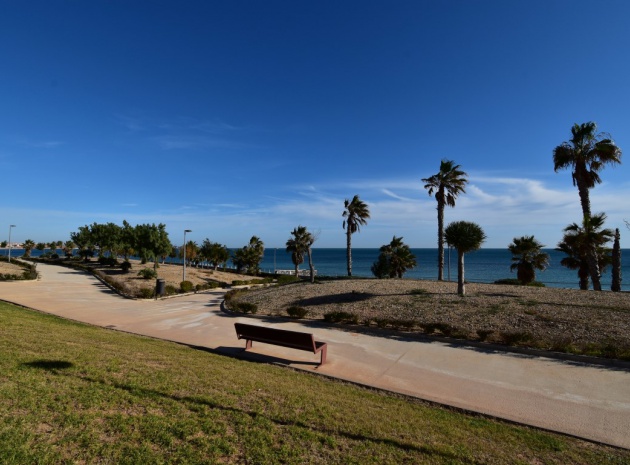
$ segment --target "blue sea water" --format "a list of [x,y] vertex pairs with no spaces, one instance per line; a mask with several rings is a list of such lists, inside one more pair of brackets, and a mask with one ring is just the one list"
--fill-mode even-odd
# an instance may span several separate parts
[[[465,278],[467,282],[491,283],[499,279],[516,278],[516,272],[510,272],[511,255],[507,249],[482,249],[465,255]],[[537,279],[549,287],[569,288],[578,289],[577,270],[570,270],[560,265],[560,261],[566,256],[552,248],[544,250],[550,255],[550,265],[544,272],[537,272]],[[314,266],[319,276],[346,276],[346,248],[314,248],[312,253]],[[416,257],[417,267],[407,272],[403,277],[411,279],[424,279],[433,280],[437,279],[437,249],[429,248],[411,249]],[[353,264],[353,277],[372,277],[371,267],[379,255],[379,248],[352,248]],[[294,266],[289,255],[284,248],[267,248],[260,268],[267,273],[275,270],[293,270]],[[455,250],[451,251],[449,261],[449,250],[445,249],[445,258],[444,279],[448,280],[450,267],[450,280],[457,281],[457,256]],[[623,249],[622,254],[622,290],[630,292],[630,249]],[[602,274],[602,289],[610,289],[611,272],[610,266]],[[12,257],[22,256],[24,250],[13,249],[11,253]],[[309,269],[305,256],[305,263],[300,265],[300,269]],[[9,249],[0,249],[0,255],[7,255]],[[33,249],[32,256],[38,256],[43,253]]]
[[[465,255],[465,278],[467,282],[491,283],[497,280],[507,278],[516,278],[516,272],[510,272],[512,254],[506,249],[481,249]],[[565,254],[554,249],[545,249],[550,256],[550,265],[544,272],[537,272],[537,279],[549,287],[570,288],[579,289],[577,270],[569,270],[559,264]],[[332,276],[347,276],[346,248],[313,248],[313,264],[319,275]],[[437,249],[430,248],[410,249],[416,257],[417,267],[407,272],[404,278],[437,280]],[[378,248],[352,248],[352,268],[353,276],[362,277],[372,277],[371,267],[380,253]],[[261,269],[272,272],[276,269],[294,269],[290,256],[284,249],[266,249]],[[457,254],[455,250],[451,251],[449,261],[449,250],[445,248],[445,258],[444,279],[448,281],[450,261],[450,280],[457,281]],[[622,251],[622,289],[630,292],[630,250],[626,249]],[[602,288],[610,290],[611,278],[611,270],[609,266],[602,275]],[[299,269],[309,268],[305,258],[305,262]],[[623,276],[627,277],[624,283]]]

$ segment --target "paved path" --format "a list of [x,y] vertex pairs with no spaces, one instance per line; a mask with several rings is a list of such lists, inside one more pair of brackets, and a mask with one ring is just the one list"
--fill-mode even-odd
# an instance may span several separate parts
[[630,449],[630,364],[612,367],[566,361],[549,358],[498,352],[443,342],[410,340],[403,337],[378,337],[345,330],[330,329],[314,324],[257,319],[256,324],[313,332],[318,339],[329,342],[328,363],[318,368],[319,355],[255,343],[252,353],[243,354],[244,342],[236,339],[233,323],[250,319],[223,313],[219,307],[224,293],[219,291],[156,301],[134,301],[118,296],[94,278],[81,272],[51,265],[38,264],[41,280],[34,282],[0,283],[0,299],[71,319],[130,332],[179,342],[255,359],[286,364],[299,368],[506,419]]

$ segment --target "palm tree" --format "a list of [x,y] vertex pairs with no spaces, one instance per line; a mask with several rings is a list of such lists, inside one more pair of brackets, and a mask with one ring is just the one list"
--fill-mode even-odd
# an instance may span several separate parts
[[364,202],[360,200],[358,195],[355,195],[351,201],[346,199],[344,202],[344,207],[345,209],[342,215],[345,219],[343,223],[343,228],[346,229],[347,241],[347,268],[348,276],[352,276],[351,236],[356,232],[360,231],[360,226],[367,224],[367,221],[370,217],[369,208]]
[[584,217],[591,217],[589,189],[602,182],[598,172],[607,164],[620,164],[622,152],[611,139],[609,135],[602,133],[596,133],[597,127],[596,122],[590,122],[579,125],[575,123],[571,130],[573,136],[569,142],[564,142],[553,150],[554,172],[561,169],[572,168],[573,185],[577,186]]
[[449,246],[456,247],[458,254],[458,294],[464,297],[465,293],[464,266],[464,254],[479,249],[487,237],[481,227],[475,223],[463,221],[457,221],[448,225],[444,232],[445,240]]
[[444,210],[445,206],[454,207],[457,196],[461,193],[465,193],[465,186],[468,181],[465,172],[459,169],[461,165],[455,165],[454,161],[442,159],[439,172],[431,177],[422,179],[425,184],[424,188],[428,190],[429,195],[432,195],[434,191],[437,202],[438,228],[438,280],[443,281],[444,257]]
[[[564,228],[564,233],[563,239],[558,245],[557,249],[564,252],[568,255],[561,261],[561,265],[568,267],[570,269],[577,269],[580,280],[580,289],[584,290],[588,290],[588,279],[590,275],[592,255],[592,250],[595,250],[595,255],[596,265],[598,270],[603,269],[611,263],[610,251],[603,246],[612,240],[614,236],[613,230],[607,229],[602,229],[606,218],[604,213],[594,214],[590,219],[585,219],[581,225],[574,223]],[[594,282],[593,287],[597,290]]]
[[27,258],[31,256],[31,252],[33,248],[35,248],[36,245],[34,241],[30,239],[26,239],[22,246],[24,250],[24,257]]
[[248,244],[240,249],[236,250],[233,259],[239,273],[242,268],[246,268],[246,273],[256,275],[260,272],[260,262],[262,261],[264,254],[264,244],[262,240],[256,236],[252,236]]
[[[591,211],[589,189],[602,182],[599,172],[606,164],[621,164],[621,150],[607,134],[596,133],[597,125],[593,121],[579,125],[575,123],[571,130],[573,138],[568,142],[564,142],[553,150],[554,171],[571,167],[573,184],[577,186],[581,204],[583,215],[585,223],[591,216]],[[595,290],[601,291],[600,272],[597,263],[597,253],[594,246],[590,246],[588,259],[589,273]]]
[[620,236],[620,232],[618,228],[616,228],[615,233],[613,249],[612,254],[612,275],[611,290],[614,292],[621,292],[621,283],[622,279],[621,274],[621,259]]
[[402,278],[404,274],[407,270],[415,267],[417,263],[415,258],[408,245],[404,244],[401,237],[394,236],[392,240],[389,244],[383,245],[380,249],[380,254],[377,261],[373,264],[372,269],[373,274],[378,278]]
[[292,261],[295,266],[295,274],[297,278],[299,275],[299,265],[304,262],[304,254],[307,254],[309,263],[310,275],[310,280],[312,284],[314,281],[314,269],[312,257],[312,246],[316,239],[314,235],[308,231],[306,227],[300,225],[294,229],[291,233],[293,237],[287,240],[286,245],[286,251],[291,254]]
[[537,270],[544,271],[549,264],[549,255],[542,251],[543,245],[532,236],[523,236],[519,238],[514,238],[512,243],[507,247],[513,256],[512,259],[513,262],[510,267],[510,271],[517,270],[517,278],[522,284],[526,285],[534,281],[536,277],[535,272]]

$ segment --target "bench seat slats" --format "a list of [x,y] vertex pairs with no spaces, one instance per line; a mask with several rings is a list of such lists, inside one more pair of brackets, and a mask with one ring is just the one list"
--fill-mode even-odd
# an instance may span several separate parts
[[326,362],[327,343],[319,341],[315,341],[312,334],[302,332],[278,329],[269,327],[258,326],[241,323],[235,323],[235,328],[238,339],[246,339],[246,350],[250,349],[253,341],[275,345],[311,352],[315,354],[321,352],[321,360],[320,365]]

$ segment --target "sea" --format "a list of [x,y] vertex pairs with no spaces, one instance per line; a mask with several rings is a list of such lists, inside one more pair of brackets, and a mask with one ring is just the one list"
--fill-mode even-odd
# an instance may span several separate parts
[[[510,272],[512,254],[506,249],[483,248],[465,255],[465,278],[467,282],[482,283],[491,283],[499,279],[516,278],[516,272]],[[544,271],[537,271],[536,279],[549,287],[579,289],[577,270],[570,270],[559,263],[566,255],[554,249],[544,249],[550,256],[550,266]],[[315,248],[312,250],[313,264],[319,276],[347,276],[346,255],[346,248]],[[411,250],[416,258],[417,266],[404,274],[405,279],[437,280],[437,248],[416,248]],[[379,248],[352,248],[352,274],[357,277],[372,277],[371,267],[378,257]],[[261,266],[262,271],[272,273],[278,270],[295,270],[290,255],[282,248],[266,248]],[[446,248],[445,253],[444,280],[457,281],[457,251]],[[630,291],[630,249],[622,249],[622,291]],[[602,272],[602,289],[610,289],[611,279],[611,266]],[[11,256],[15,257],[23,255],[22,249],[12,249]],[[301,271],[308,268],[307,256],[300,267]],[[39,256],[43,252],[33,249],[32,256]],[[0,249],[0,255],[8,255],[8,249]],[[166,260],[171,263],[182,262],[177,259]]]

